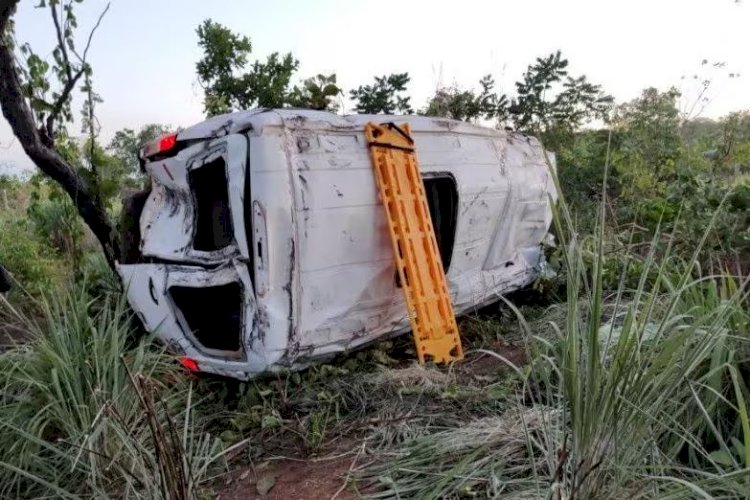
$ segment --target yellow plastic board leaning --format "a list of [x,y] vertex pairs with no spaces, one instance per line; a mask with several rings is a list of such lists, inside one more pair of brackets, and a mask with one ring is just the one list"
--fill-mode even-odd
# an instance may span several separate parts
[[414,144],[408,124],[397,125],[390,123],[380,125],[369,122],[365,129],[380,197],[385,209],[392,243],[395,263],[404,294],[420,363],[427,361],[442,363],[463,359],[463,353],[459,334],[426,198],[424,187],[417,161]]

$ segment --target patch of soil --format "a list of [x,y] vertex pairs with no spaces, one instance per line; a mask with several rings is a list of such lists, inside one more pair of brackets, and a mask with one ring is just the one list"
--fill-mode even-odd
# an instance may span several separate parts
[[[461,371],[475,375],[495,375],[502,371],[508,371],[512,370],[507,363],[495,356],[489,354],[479,353],[470,354],[461,364]],[[511,344],[501,341],[497,341],[486,350],[494,352],[503,357],[517,367],[525,365],[528,361],[528,355],[524,346]]]
[[299,459],[285,459],[271,462],[255,468],[250,467],[231,473],[227,482],[219,492],[217,499],[226,500],[249,500],[253,499],[274,500],[347,500],[357,498],[348,487],[350,471],[356,466],[357,454],[335,455],[331,458]]
[[[226,476],[223,484],[215,489],[216,497],[223,500],[240,499],[279,500],[349,500],[361,497],[363,485],[353,485],[353,474],[373,458],[357,455],[358,439],[351,436],[343,437],[344,442],[332,447],[326,447],[325,455],[319,458],[309,458],[296,455],[302,451],[287,450],[295,457],[269,460],[253,466],[238,465]],[[422,367],[415,365],[412,357],[404,367],[390,369],[371,375],[378,378],[380,384],[394,384],[406,387],[441,387],[449,383],[452,378],[447,370]],[[490,354],[475,352],[468,355],[465,360],[455,364],[459,384],[465,383],[474,387],[479,379],[483,385],[489,380],[493,381],[500,380],[512,370],[504,361]],[[496,353],[520,368],[529,361],[524,343],[499,340],[486,347],[486,350]],[[280,448],[276,447],[273,452],[280,453]]]

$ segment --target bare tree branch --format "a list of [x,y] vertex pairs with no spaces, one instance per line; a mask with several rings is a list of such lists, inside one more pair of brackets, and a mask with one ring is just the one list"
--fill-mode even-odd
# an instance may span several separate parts
[[98,28],[104,16],[108,11],[110,7],[110,3],[108,3],[104,10],[101,13],[97,21],[89,34],[87,42],[82,57],[73,48],[73,53],[78,57],[82,65],[85,65],[86,61],[87,54],[91,44],[93,36],[95,32]]
[[75,87],[77,83],[86,70],[87,66],[86,57],[95,32],[100,25],[103,18],[110,8],[109,2],[98,18],[96,23],[90,32],[88,37],[86,46],[82,58],[73,47],[72,51],[80,61],[80,67],[74,75],[72,75],[72,69],[65,46],[65,42],[60,30],[58,19],[53,5],[50,6],[52,10],[58,37],[58,43],[62,50],[65,67],[68,79],[58,99],[52,106],[52,110],[46,121],[46,134],[50,140],[54,140],[54,123]]
[[[58,17],[54,2],[50,2],[49,6],[56,31],[58,43],[61,51],[68,84],[73,80],[72,71],[68,55],[64,38]],[[62,0],[60,3],[62,9],[63,4]]]
[[82,66],[73,77],[65,85],[60,95],[56,101],[52,106],[52,110],[46,120],[46,134],[50,140],[54,140],[54,121],[59,115],[65,103],[75,87],[78,81],[84,73],[84,69]]

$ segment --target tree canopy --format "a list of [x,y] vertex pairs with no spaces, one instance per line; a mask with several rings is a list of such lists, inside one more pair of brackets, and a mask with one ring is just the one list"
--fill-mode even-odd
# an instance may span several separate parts
[[356,89],[350,91],[350,96],[355,102],[355,112],[363,114],[412,114],[413,110],[410,104],[410,97],[405,95],[406,87],[410,80],[409,73],[396,73],[380,77],[376,76],[373,84],[360,86]]
[[288,104],[295,107],[335,112],[339,110],[339,105],[336,100],[342,93],[337,84],[337,78],[336,74],[327,75],[320,74],[304,80],[300,86],[295,85],[288,97]]
[[585,75],[571,76],[568,71],[568,60],[558,51],[546,57],[538,58],[534,64],[530,65],[520,81],[515,82],[516,93],[500,118],[509,120],[516,129],[536,135],[541,136],[546,144],[554,148],[561,140],[565,140],[585,123],[595,119],[606,119],[614,98],[604,93],[600,85],[590,83]]
[[206,113],[210,116],[235,110],[246,109],[253,107],[281,107],[288,103],[289,86],[293,73],[297,70],[299,63],[290,53],[282,55],[276,52],[269,55],[264,63],[256,60],[248,69],[248,59],[252,51],[252,44],[249,37],[236,34],[226,27],[207,18],[197,29],[198,45],[203,51],[203,57],[197,62],[196,67],[199,81],[205,90],[204,105]]
[[146,144],[170,132],[171,128],[161,124],[152,123],[142,126],[137,132],[131,128],[126,128],[116,131],[107,148],[117,162],[117,167],[122,178],[132,178],[138,175],[140,169],[139,162],[139,153],[141,148]]
[[478,91],[451,86],[439,88],[421,113],[430,116],[438,116],[467,121],[488,120],[497,126],[512,125],[516,130],[540,136],[547,145],[555,148],[583,125],[597,119],[606,119],[612,107],[613,98],[604,93],[600,85],[590,83],[585,75],[571,76],[568,72],[568,60],[558,51],[535,61],[515,84],[515,95],[511,96],[495,91],[495,82],[490,74],[480,79]]
[[471,90],[463,90],[455,86],[439,88],[421,113],[428,116],[434,116],[445,117],[465,121],[475,121],[481,118],[492,120],[499,117],[507,106],[507,96],[494,93],[495,82],[491,75],[487,75],[479,81],[481,89],[478,93]]
[[204,90],[204,110],[210,116],[231,111],[247,109],[254,107],[277,108],[290,106],[333,111],[337,109],[336,98],[340,93],[335,74],[326,75],[320,74],[305,80],[290,89],[292,79],[299,66],[299,61],[289,53],[282,55],[277,52],[270,54],[264,62],[256,61],[248,65],[253,45],[249,37],[234,33],[228,28],[207,18],[197,29],[198,43],[204,54],[196,65],[198,78]]

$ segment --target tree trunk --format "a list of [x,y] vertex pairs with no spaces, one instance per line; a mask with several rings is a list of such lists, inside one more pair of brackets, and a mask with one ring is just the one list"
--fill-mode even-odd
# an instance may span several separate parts
[[119,248],[118,239],[105,208],[98,202],[96,197],[81,175],[55,150],[53,138],[48,136],[43,127],[37,127],[32,111],[24,96],[19,77],[19,72],[15,62],[14,51],[6,32],[9,18],[19,0],[0,0],[0,76],[0,104],[3,114],[26,153],[39,169],[63,188],[75,205],[80,215],[96,237],[101,245],[110,268],[115,269],[115,262],[119,260]]

